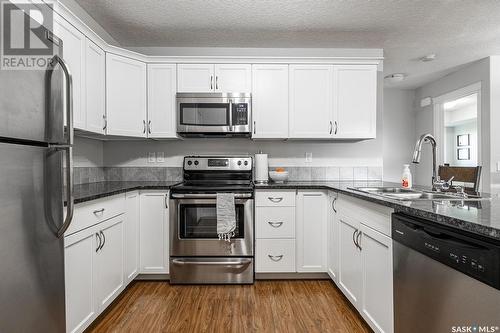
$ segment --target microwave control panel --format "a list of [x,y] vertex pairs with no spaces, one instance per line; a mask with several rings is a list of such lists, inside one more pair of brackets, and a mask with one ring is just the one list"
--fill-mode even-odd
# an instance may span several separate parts
[[233,103],[232,108],[232,121],[234,126],[241,125],[248,125],[248,103]]

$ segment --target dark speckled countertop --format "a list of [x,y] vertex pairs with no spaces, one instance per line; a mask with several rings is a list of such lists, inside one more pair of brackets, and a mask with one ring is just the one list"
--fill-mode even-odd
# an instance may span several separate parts
[[[393,208],[397,212],[401,212],[433,221],[437,223],[453,227],[500,241],[500,198],[492,198],[487,194],[481,194],[490,200],[474,201],[448,201],[444,200],[432,201],[415,200],[404,201],[387,198],[350,189],[354,187],[398,187],[400,184],[376,181],[355,182],[325,181],[300,181],[298,182],[289,182],[282,184],[272,183],[255,185],[255,189],[321,189],[330,190]],[[134,190],[149,189],[169,189],[180,182],[172,181],[107,181],[101,182],[77,185],[74,188],[74,196],[76,204],[109,196]]]

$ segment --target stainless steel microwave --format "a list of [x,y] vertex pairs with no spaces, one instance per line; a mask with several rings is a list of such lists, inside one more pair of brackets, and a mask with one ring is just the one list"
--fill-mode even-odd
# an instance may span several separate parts
[[177,93],[176,97],[177,103],[177,132],[180,136],[191,137],[207,137],[250,136],[251,132],[251,93]]

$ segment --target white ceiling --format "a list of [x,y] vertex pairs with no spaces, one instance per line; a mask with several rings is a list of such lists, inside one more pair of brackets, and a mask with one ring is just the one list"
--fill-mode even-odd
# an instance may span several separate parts
[[[124,47],[138,47],[164,46],[173,47],[234,47],[357,48],[383,48],[385,55],[384,69],[385,75],[399,71],[408,74],[407,80],[395,85],[402,88],[414,88],[448,73],[462,65],[490,55],[500,54],[500,1],[494,0],[285,0],[123,0],[76,0],[106,31]],[[417,59],[429,53],[437,53],[437,60],[423,64]]]

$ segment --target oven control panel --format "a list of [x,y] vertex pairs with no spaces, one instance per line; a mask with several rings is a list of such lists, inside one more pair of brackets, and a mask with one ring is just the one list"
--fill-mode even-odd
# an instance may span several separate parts
[[217,170],[240,171],[252,171],[252,158],[247,156],[235,157],[218,157],[196,156],[189,156],[184,158],[184,170],[197,170],[201,171],[208,170]]

